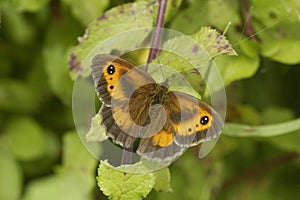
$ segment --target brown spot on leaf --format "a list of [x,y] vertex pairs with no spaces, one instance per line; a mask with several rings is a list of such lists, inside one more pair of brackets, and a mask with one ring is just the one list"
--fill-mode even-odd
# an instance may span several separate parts
[[105,14],[101,15],[101,16],[96,19],[98,20],[107,20],[108,18],[106,14]]
[[192,49],[192,53],[196,53],[195,54],[199,51],[199,45],[194,45]]
[[77,59],[77,55],[76,57],[74,53],[73,52],[70,56],[70,58],[68,62],[69,68],[68,68],[70,72],[78,72],[80,68],[80,63]]

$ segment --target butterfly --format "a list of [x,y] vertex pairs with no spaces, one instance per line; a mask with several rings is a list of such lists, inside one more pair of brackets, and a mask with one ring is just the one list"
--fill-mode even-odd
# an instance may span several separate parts
[[102,103],[99,113],[101,117],[101,124],[105,129],[107,134],[113,142],[127,149],[134,149],[140,156],[149,160],[170,161],[175,159],[182,155],[185,149],[198,144],[215,138],[221,133],[224,123],[219,114],[211,107],[199,99],[189,94],[179,91],[171,91],[166,84],[157,83],[148,73],[127,60],[116,56],[104,54],[99,54],[94,57],[91,66],[91,72],[97,94]]

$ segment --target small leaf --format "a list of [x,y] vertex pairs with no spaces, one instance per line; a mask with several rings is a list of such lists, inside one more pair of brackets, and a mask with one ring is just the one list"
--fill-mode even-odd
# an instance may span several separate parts
[[87,141],[90,142],[100,142],[105,140],[109,137],[106,135],[106,131],[104,127],[100,124],[102,120],[101,117],[102,119],[101,115],[97,114],[91,119],[91,126],[89,131],[86,136]]
[[98,171],[98,175],[97,179],[98,181],[98,185],[105,195],[109,196],[110,199],[131,200],[138,200],[143,198],[141,197],[145,197],[150,192],[154,185],[156,180],[157,174],[153,172],[138,174],[131,173],[127,173],[113,167],[106,161],[101,161]]
[[205,49],[212,59],[213,58],[222,54],[233,55],[237,55],[237,54],[229,42],[226,38],[226,37],[216,30],[208,27],[202,27],[198,32],[190,36],[199,43],[201,47]]
[[164,51],[161,54],[159,58],[160,59],[155,62],[170,66],[180,72],[196,69],[204,68],[207,68],[207,65],[209,65],[211,59],[221,54],[236,55],[236,53],[231,46],[224,36],[215,30],[207,27],[202,27],[198,32],[190,36],[183,35],[171,39],[165,42],[163,46]]
[[154,189],[160,192],[172,192],[172,189],[170,183],[171,176],[170,173],[169,168],[166,167],[156,172],[157,174],[157,178],[155,182]]

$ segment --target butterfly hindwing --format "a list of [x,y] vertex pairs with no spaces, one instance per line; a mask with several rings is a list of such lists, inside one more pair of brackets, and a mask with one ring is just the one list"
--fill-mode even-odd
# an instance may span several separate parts
[[[216,138],[220,134],[222,129],[224,125],[223,121],[217,112],[212,108],[208,105],[197,98],[185,93],[176,91],[174,93],[179,104],[176,106],[170,108],[169,116],[174,125],[174,129],[176,130],[176,134],[174,139],[176,143],[180,146],[185,147],[193,146],[206,141]],[[177,111],[180,110],[180,112]]]

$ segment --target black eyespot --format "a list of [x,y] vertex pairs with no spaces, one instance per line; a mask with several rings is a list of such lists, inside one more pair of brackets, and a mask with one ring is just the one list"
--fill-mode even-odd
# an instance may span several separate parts
[[107,73],[110,74],[114,74],[115,73],[115,69],[114,65],[109,65],[107,69]]
[[198,128],[198,126],[200,125],[196,124],[196,128]]
[[209,118],[207,116],[203,116],[202,118],[201,116],[200,122],[202,125],[206,125],[209,121]]
[[113,78],[110,78],[111,81]]
[[190,128],[189,127],[188,132],[191,132],[193,130]]
[[113,88],[114,90],[114,86],[112,84],[109,88],[112,90]]

